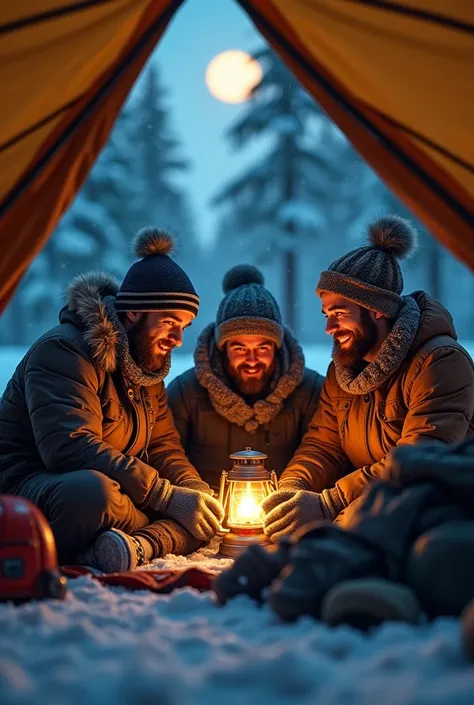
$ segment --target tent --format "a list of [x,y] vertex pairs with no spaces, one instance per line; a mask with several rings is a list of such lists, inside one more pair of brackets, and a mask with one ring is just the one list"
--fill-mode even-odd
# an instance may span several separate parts
[[[468,98],[474,84],[474,2],[467,0],[238,0],[253,22],[370,165],[453,253],[474,269],[474,100]],[[122,105],[143,66],[182,0],[18,0],[0,3],[0,80],[2,100],[0,119],[0,312],[4,309],[30,262],[38,253],[80,187],[105,142]]]

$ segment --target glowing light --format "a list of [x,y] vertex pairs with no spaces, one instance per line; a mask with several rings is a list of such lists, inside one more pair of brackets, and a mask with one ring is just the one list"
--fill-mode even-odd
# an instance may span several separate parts
[[222,102],[233,103],[241,103],[248,99],[251,91],[260,81],[262,77],[262,69],[259,63],[251,58],[249,54],[240,50],[230,50],[217,55],[208,65],[205,78],[207,87],[213,96]]
[[230,511],[229,522],[240,526],[244,525],[255,526],[261,525],[263,520],[261,503],[265,497],[266,493],[261,483],[239,482],[234,485]]

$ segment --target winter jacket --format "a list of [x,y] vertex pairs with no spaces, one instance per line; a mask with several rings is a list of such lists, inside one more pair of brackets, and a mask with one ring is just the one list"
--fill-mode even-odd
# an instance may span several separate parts
[[83,469],[97,470],[118,482],[123,492],[128,495],[136,506],[145,507],[159,475],[175,484],[200,477],[185,456],[169,410],[163,382],[144,387],[133,386],[123,377],[117,362],[117,337],[104,309],[103,297],[117,293],[113,281],[104,275],[86,275],[70,290],[68,306],[60,312],[60,324],[45,334],[33,345],[19,364],[0,401],[0,492],[11,492],[26,477],[44,472],[63,473]]
[[474,370],[472,361],[465,349],[456,342],[456,335],[451,316],[441,304],[421,291],[412,295],[418,305],[420,312],[418,329],[410,349],[394,373],[379,386],[368,393],[351,394],[344,390],[337,378],[335,366],[331,363],[321,394],[320,402],[304,439],[282,475],[282,480],[318,492],[336,485],[341,499],[346,506],[359,496],[369,481],[379,478],[383,472],[387,454],[397,445],[412,445],[428,440],[456,443],[473,434],[474,392]]
[[266,399],[256,403],[256,407],[249,407],[239,395],[231,390],[226,376],[209,351],[213,346],[213,335],[209,326],[200,337],[195,355],[196,367],[187,371],[172,381],[168,389],[169,404],[184,448],[189,459],[199,472],[202,478],[214,488],[218,487],[222,470],[230,468],[229,454],[249,447],[267,454],[266,469],[275,471],[279,477],[301,441],[317,405],[323,380],[321,375],[304,367],[304,357],[301,349],[289,332],[285,333],[283,353],[287,353],[288,362],[279,378],[277,386]]

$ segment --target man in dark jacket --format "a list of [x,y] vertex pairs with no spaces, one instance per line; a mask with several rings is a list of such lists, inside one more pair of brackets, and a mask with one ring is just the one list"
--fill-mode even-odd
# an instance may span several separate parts
[[222,508],[186,458],[168,408],[163,380],[169,370],[171,351],[181,344],[183,331],[198,313],[199,299],[186,273],[168,256],[174,244],[170,235],[147,227],[136,236],[135,253],[139,260],[130,269],[121,285],[108,275],[93,273],[76,278],[69,289],[67,306],[61,310],[60,324],[41,337],[25,355],[8,384],[0,404],[0,491],[25,497],[39,506],[51,524],[61,563],[79,560],[107,572],[127,570],[162,554],[190,552],[215,535],[222,517]]
[[267,467],[280,475],[300,443],[316,407],[323,379],[318,373],[306,368],[302,349],[288,329],[282,326],[281,315],[277,302],[265,287],[262,274],[254,266],[240,265],[231,269],[224,278],[223,287],[225,295],[219,307],[216,322],[207,326],[199,338],[195,353],[195,366],[175,379],[168,388],[169,402],[182,443],[189,459],[200,473],[202,478],[213,487],[218,487],[221,471],[229,468],[229,454],[249,447],[268,454]]
[[282,474],[279,491],[264,501],[265,531],[274,539],[292,532],[311,520],[334,519],[338,513],[359,497],[367,484],[381,476],[387,455],[395,446],[417,444],[425,441],[460,442],[471,433],[474,408],[474,372],[472,360],[458,341],[451,316],[441,304],[421,291],[402,297],[403,279],[398,260],[409,254],[415,247],[415,233],[408,222],[393,215],[381,219],[370,228],[370,242],[340,258],[322,273],[317,289],[327,321],[326,331],[334,339],[333,358],[322,391],[319,405],[301,445]]

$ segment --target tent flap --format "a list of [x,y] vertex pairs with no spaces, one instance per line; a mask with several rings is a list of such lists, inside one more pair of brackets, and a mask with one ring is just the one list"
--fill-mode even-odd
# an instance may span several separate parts
[[[474,3],[456,0],[445,3],[427,0],[238,0],[259,29],[373,169],[450,250],[474,270],[474,101],[467,99],[474,83]],[[4,309],[30,262],[42,247],[79,189],[107,139],[121,107],[144,64],[182,0],[98,0],[90,1],[26,0],[18,5],[3,2],[0,12],[0,80],[2,87],[2,111],[0,117],[0,241],[4,254],[0,263],[0,312]]]

